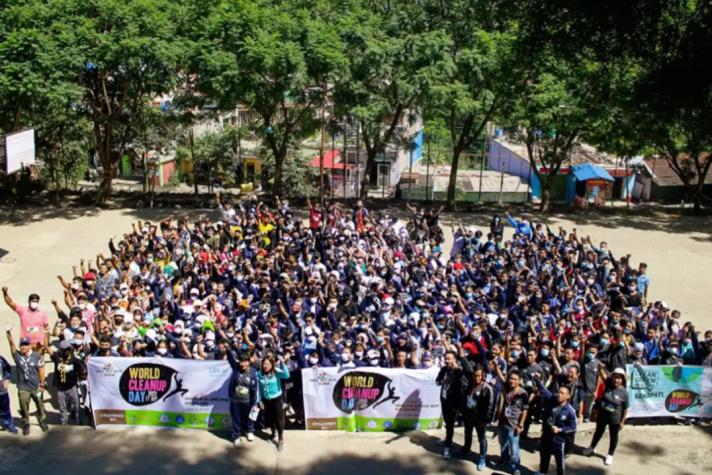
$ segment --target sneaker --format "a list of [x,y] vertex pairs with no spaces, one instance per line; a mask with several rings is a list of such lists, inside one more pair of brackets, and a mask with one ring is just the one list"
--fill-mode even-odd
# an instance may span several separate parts
[[240,438],[238,437],[233,441],[233,445],[235,448],[239,448],[240,447],[242,443]]
[[613,456],[611,455],[607,455],[604,461],[604,464],[608,466],[613,464]]
[[8,426],[7,431],[13,434],[18,434],[19,432],[19,431],[16,426],[15,428],[13,425],[13,427],[9,427]]
[[443,459],[446,460],[450,460],[451,457],[451,453],[450,448],[446,447],[445,447],[443,451]]
[[248,432],[247,437],[246,435],[247,441],[251,442],[254,441],[254,434],[252,432]]
[[277,450],[280,452],[284,451],[283,450],[284,444],[283,440],[279,440],[277,444]]
[[28,436],[30,433],[30,427],[29,425],[25,425],[22,432],[23,434],[23,436]]
[[582,455],[587,456],[587,457],[593,455],[594,453],[594,448],[590,446],[583,450]]
[[40,423],[40,427],[42,431],[43,432],[47,432],[49,431],[49,427],[46,423],[42,423],[41,425]]
[[477,469],[478,471],[482,471],[485,470],[486,466],[486,462],[484,457],[481,457],[477,465]]

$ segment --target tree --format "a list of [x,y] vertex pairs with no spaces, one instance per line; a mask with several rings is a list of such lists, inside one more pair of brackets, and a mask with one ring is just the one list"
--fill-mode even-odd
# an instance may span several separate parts
[[609,65],[602,65],[583,51],[569,61],[553,56],[541,56],[535,76],[528,83],[528,94],[521,96],[512,115],[513,123],[518,125],[514,136],[526,145],[531,172],[541,183],[541,211],[546,212],[549,208],[551,188],[563,164],[584,138],[593,134],[607,113],[603,100],[610,91],[610,79],[613,73]]
[[337,85],[335,95],[338,114],[351,117],[358,124],[366,153],[366,166],[360,187],[362,200],[367,195],[370,176],[376,165],[377,158],[386,154],[388,148],[407,147],[412,138],[407,132],[408,126],[422,114],[421,106],[433,85],[442,82],[452,69],[446,50],[451,46],[447,38],[441,31],[430,31],[414,28],[407,17],[412,11],[406,2],[365,2],[343,18],[341,29],[349,66],[349,74]]
[[646,38],[647,42],[637,48],[637,57],[644,67],[640,71],[632,93],[625,109],[643,146],[651,147],[656,154],[665,159],[683,183],[696,212],[700,212],[704,196],[703,187],[712,165],[712,66],[709,61],[709,53],[712,49],[712,3],[704,1],[667,1],[662,9],[652,9],[646,12],[649,24],[654,25]]
[[274,157],[274,173],[273,190],[280,194],[283,187],[283,167],[289,151],[317,130],[320,122],[316,112],[325,104],[326,94],[342,63],[341,48],[335,25],[324,20],[322,14],[329,13],[328,2],[311,1],[287,2],[262,0],[254,2],[245,0],[223,4],[208,15],[201,26],[202,33],[195,42],[193,63],[196,74],[196,87],[205,94],[206,99],[214,101],[219,109],[232,110],[241,102],[259,114],[262,123],[254,130]]
[[84,92],[83,100],[87,116],[92,122],[96,148],[103,170],[96,198],[97,204],[104,204],[111,190],[111,185],[119,160],[128,145],[140,131],[136,130],[136,120],[152,98],[171,92],[176,82],[176,75],[181,54],[181,44],[175,34],[174,3],[168,0],[57,0],[56,10],[57,16],[52,26],[62,32],[63,47],[71,51],[77,58],[72,63],[76,77]]
[[[74,183],[84,172],[88,164],[88,150],[91,146],[91,135],[87,133],[87,122],[82,113],[81,103],[83,90],[75,81],[71,70],[74,58],[70,51],[62,46],[62,31],[53,27],[57,12],[57,4],[30,0],[3,6],[0,18],[0,132],[7,133],[27,128],[35,128],[36,157],[44,163],[43,175],[57,191]],[[8,183],[14,177],[6,177]]]
[[455,206],[457,175],[462,153],[481,140],[488,123],[505,114],[506,110],[523,88],[530,66],[530,56],[523,54],[518,37],[519,23],[509,2],[456,0],[449,2],[426,1],[415,15],[423,28],[439,29],[446,32],[450,46],[447,50],[448,59],[454,66],[451,75],[432,87],[427,110],[428,116],[438,117],[444,120],[450,133],[451,155],[451,167],[447,193],[447,208],[453,210]]

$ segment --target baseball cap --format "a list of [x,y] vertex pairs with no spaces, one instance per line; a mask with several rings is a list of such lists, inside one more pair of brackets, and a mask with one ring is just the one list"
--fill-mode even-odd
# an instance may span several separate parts
[[29,345],[31,344],[30,339],[26,337],[21,337],[19,341],[19,344],[20,346]]

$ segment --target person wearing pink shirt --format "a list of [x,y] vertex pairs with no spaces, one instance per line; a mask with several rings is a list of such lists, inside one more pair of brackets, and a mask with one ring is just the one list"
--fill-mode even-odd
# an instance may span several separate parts
[[49,328],[49,322],[47,314],[39,308],[39,295],[32,293],[28,299],[28,306],[23,306],[14,302],[9,295],[7,287],[3,287],[2,291],[5,302],[11,309],[17,313],[20,318],[21,330],[21,338],[27,338],[33,346],[44,344],[45,330]]

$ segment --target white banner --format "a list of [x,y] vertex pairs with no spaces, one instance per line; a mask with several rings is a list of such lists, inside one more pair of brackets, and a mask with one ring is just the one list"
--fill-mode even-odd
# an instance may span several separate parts
[[388,431],[419,429],[435,429],[441,426],[440,388],[435,384],[438,368],[420,370],[376,368],[369,367],[348,369],[330,368],[311,368],[302,370],[306,430]]
[[653,366],[627,365],[629,402],[628,417],[666,417],[670,416],[712,418],[712,368],[685,365],[673,366]]
[[135,426],[147,426],[200,429],[220,429],[230,427],[229,402],[228,391],[232,371],[228,361],[201,361],[182,359],[156,358],[89,357],[88,380],[91,404],[97,428],[114,425]]

